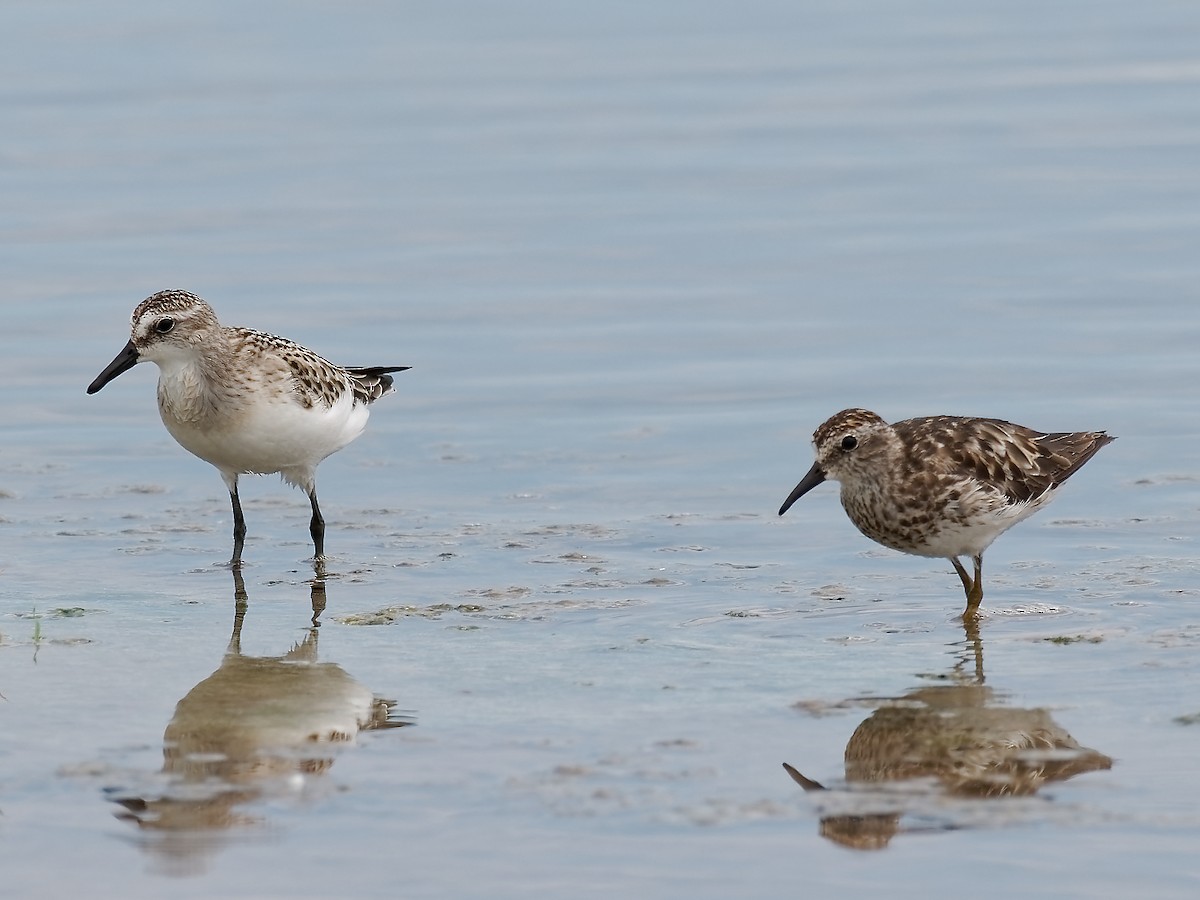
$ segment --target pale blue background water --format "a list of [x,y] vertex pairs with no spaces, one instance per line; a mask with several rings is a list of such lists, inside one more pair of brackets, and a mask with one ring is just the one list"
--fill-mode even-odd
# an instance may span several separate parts
[[[847,892],[1193,896],[1199,880],[1195,726],[1176,721],[1199,713],[1197,592],[1200,177],[1200,11],[1185,3],[1033,3],[285,4],[9,4],[0,15],[0,168],[4,443],[0,447],[0,849],[6,889],[27,897],[95,893],[98,883],[130,896],[614,896],[843,895]],[[146,294],[173,285],[200,292],[227,322],[281,332],[344,364],[410,364],[360,440],[320,469],[333,571],[319,654],[416,719],[416,727],[365,735],[324,774],[246,805],[262,825],[165,841],[118,818],[111,798],[161,790],[162,734],[179,700],[221,663],[233,615],[227,500],[217,474],[173,444],[153,412],[153,369],[137,368],[91,398],[82,390],[126,340],[129,310]],[[897,696],[952,671],[962,649],[959,584],[944,564],[885,553],[854,532],[830,488],[814,492],[780,521],[773,511],[809,465],[811,429],[844,405],[867,405],[889,418],[944,412],[1001,416],[1046,429],[1106,428],[1118,435],[1051,507],[988,552],[986,679],[1014,707],[1044,707],[1083,744],[1115,757],[1114,768],[1053,785],[1027,801],[957,805],[927,796],[888,850],[856,854],[818,837],[819,805],[785,777],[781,761],[836,786],[846,739],[869,710],[845,698]],[[269,479],[248,482],[246,654],[278,657],[303,636],[309,613],[304,497]],[[442,604],[484,607],[352,627],[344,616]]]

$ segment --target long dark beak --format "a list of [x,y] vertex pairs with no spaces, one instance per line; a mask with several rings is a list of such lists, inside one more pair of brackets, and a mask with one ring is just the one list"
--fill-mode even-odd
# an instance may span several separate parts
[[99,391],[108,383],[139,362],[139,354],[131,339],[127,344],[87,388],[87,394],[93,394]]
[[801,497],[812,489],[826,480],[826,474],[820,467],[819,463],[814,463],[810,470],[788,496],[777,513],[781,516]]

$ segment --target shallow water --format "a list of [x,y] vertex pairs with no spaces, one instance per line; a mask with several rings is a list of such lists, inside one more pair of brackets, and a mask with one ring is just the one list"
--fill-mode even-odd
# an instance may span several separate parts
[[[1196,890],[1198,674],[1198,272],[1200,13],[1183,4],[823,4],[606,4],[602,10],[534,3],[405,9],[327,4],[50,4],[6,8],[1,32],[5,290],[0,387],[8,420],[0,460],[0,860],[14,896],[62,896],[116,883],[127,896],[378,896],[703,896],[854,893],[1193,896]],[[153,369],[139,366],[90,398],[82,390],[125,342],[130,309],[167,285],[200,292],[227,322],[283,333],[345,364],[410,364],[360,440],[320,468],[331,574],[315,607],[303,496],[272,479],[246,480],[245,606],[228,568],[230,514],[218,474],[174,445],[153,411]],[[1003,537],[987,554],[986,616],[976,634],[962,630],[960,585],[946,564],[883,551],[856,534],[827,486],[778,519],[774,510],[809,465],[811,429],[844,405],[865,405],[892,419],[931,413],[992,414],[1047,429],[1105,428],[1117,436],[1045,511]],[[884,780],[889,762],[846,749],[883,734],[934,742],[928,711],[987,746],[1016,722],[1052,735],[1058,749],[992,757],[1012,790],[990,797],[957,760]],[[782,763],[828,790],[802,791]]]

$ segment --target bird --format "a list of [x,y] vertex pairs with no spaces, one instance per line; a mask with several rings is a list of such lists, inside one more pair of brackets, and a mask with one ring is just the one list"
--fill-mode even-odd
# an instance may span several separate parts
[[[909,419],[890,424],[869,409],[853,408],[836,413],[817,428],[813,436],[816,460],[779,509],[780,517],[800,498],[827,479],[840,482],[841,503],[854,525],[867,537],[887,547],[913,555],[948,558],[960,578],[967,599],[964,620],[976,617],[983,595],[982,560],[984,552],[999,535],[1050,503],[1063,483],[1093,457],[1098,450],[1116,439],[1103,431],[1044,433],[997,418],[935,416]],[[970,575],[959,557],[971,557],[975,571]]]
[[408,370],[409,366],[340,367],[287,338],[246,328],[222,326],[209,303],[187,290],[167,289],[147,297],[132,311],[130,340],[86,389],[90,396],[139,363],[150,361],[159,367],[157,397],[160,416],[169,433],[186,450],[217,468],[229,492],[233,514],[233,568],[241,567],[246,526],[238,490],[240,474],[280,474],[284,481],[306,492],[311,504],[310,532],[316,561],[324,561],[325,525],[317,499],[315,477],[318,464],[362,434],[373,402],[393,391],[392,373]]

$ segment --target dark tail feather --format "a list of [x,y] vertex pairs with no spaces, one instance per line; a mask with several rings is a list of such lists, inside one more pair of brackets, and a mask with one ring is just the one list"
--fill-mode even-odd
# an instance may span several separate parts
[[1104,432],[1062,433],[1048,434],[1037,443],[1062,458],[1064,465],[1054,480],[1054,486],[1058,486],[1076,472],[1086,463],[1103,447],[1113,442],[1116,438]]
[[376,377],[391,373],[399,372],[407,370],[411,368],[410,366],[388,367],[377,366],[375,367],[346,367],[347,371],[353,374],[370,377]]
[[392,367],[375,366],[377,367],[346,367],[346,371],[350,374],[356,383],[356,391],[365,402],[372,402],[390,391],[393,385],[393,379],[389,373],[401,372],[412,368],[408,366]]

